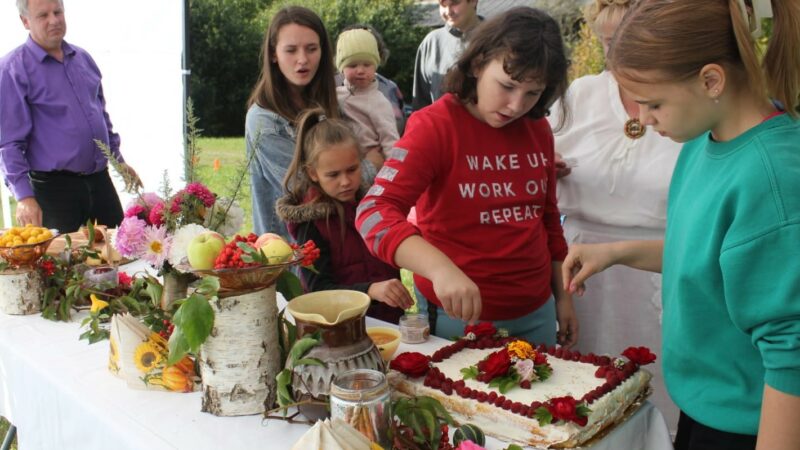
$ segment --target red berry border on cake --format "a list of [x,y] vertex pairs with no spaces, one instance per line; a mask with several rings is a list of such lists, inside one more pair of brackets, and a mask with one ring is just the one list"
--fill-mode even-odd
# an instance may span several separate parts
[[551,423],[560,420],[570,420],[581,426],[585,425],[589,411],[586,405],[590,405],[603,396],[616,388],[635,373],[640,366],[655,361],[655,356],[645,347],[630,347],[623,354],[629,361],[607,356],[598,356],[592,353],[584,354],[561,347],[539,345],[535,347],[537,351],[565,360],[592,364],[598,367],[595,376],[607,380],[604,384],[587,393],[579,400],[568,397],[553,398],[545,402],[534,401],[528,405],[513,401],[493,391],[489,393],[467,387],[463,380],[452,380],[432,364],[444,361],[465,348],[476,349],[488,349],[504,347],[509,343],[520,339],[487,334],[475,336],[475,340],[461,339],[439,349],[429,357],[417,352],[408,352],[398,355],[390,364],[390,368],[412,377],[424,376],[423,384],[430,388],[439,390],[448,396],[454,393],[463,398],[493,405],[528,418],[536,418],[545,423]]

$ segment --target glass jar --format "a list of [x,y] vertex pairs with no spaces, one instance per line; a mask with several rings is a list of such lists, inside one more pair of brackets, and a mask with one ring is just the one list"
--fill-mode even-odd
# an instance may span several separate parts
[[430,324],[428,320],[428,315],[423,313],[419,313],[415,314],[407,314],[401,317],[399,323],[399,327],[401,335],[401,342],[408,344],[416,344],[425,342],[428,338],[430,333]]
[[330,392],[330,407],[332,420],[338,418],[350,424],[372,442],[376,442],[385,448],[389,448],[390,441],[389,434],[391,415],[390,390],[385,374],[377,370],[365,369],[357,369],[340,373],[332,382]]

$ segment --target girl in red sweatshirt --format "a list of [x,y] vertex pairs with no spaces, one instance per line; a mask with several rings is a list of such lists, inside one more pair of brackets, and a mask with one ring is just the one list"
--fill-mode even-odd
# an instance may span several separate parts
[[[557,23],[544,12],[522,6],[483,22],[475,31],[466,50],[448,74],[445,83],[448,94],[411,116],[404,135],[397,143],[358,209],[357,226],[370,251],[387,263],[413,271],[421,311],[427,311],[436,335],[447,337],[463,335],[464,324],[489,320],[513,334],[537,343],[572,345],[577,337],[577,325],[571,297],[562,287],[560,265],[567,252],[556,201],[553,135],[545,116],[550,106],[566,89],[567,60]],[[411,207],[416,205],[417,227],[405,220]]]

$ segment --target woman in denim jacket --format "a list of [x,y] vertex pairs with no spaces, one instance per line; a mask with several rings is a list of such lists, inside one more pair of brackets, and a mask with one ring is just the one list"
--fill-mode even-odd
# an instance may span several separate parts
[[[273,18],[267,31],[263,45],[261,73],[248,102],[249,108],[246,116],[245,137],[248,158],[254,154],[250,167],[254,233],[273,232],[289,238],[286,227],[275,213],[275,203],[283,194],[282,180],[292,159],[295,143],[294,122],[304,108],[320,105],[329,117],[339,117],[335,87],[333,57],[327,32],[320,18],[311,10],[301,7],[287,7],[280,10]],[[379,161],[363,163],[362,178],[371,182],[374,178]]]

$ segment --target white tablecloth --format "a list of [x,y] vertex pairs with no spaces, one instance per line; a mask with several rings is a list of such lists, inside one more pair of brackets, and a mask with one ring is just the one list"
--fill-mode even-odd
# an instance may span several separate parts
[[[17,426],[21,450],[54,449],[106,450],[213,449],[289,449],[307,429],[308,425],[288,423],[280,420],[262,420],[261,416],[220,417],[200,412],[201,396],[199,392],[184,394],[134,390],[107,371],[108,341],[91,345],[79,340],[79,323],[59,323],[48,321],[38,316],[11,316],[0,313],[0,413]],[[636,414],[591,448],[595,450],[672,450],[669,435],[661,413],[647,401]],[[401,345],[398,352],[411,351],[431,352],[447,342],[436,337],[420,345]],[[491,450],[505,448],[505,444],[489,439],[486,447]],[[368,324],[378,322],[368,319]]]

